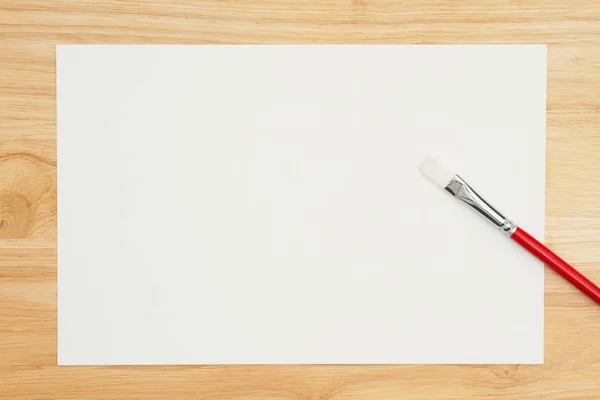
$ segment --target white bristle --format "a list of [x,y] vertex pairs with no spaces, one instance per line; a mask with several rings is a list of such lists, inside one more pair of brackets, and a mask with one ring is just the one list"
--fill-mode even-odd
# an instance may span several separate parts
[[431,157],[426,157],[421,163],[419,167],[420,172],[438,186],[444,188],[450,183],[455,175],[455,173],[444,168],[435,158]]

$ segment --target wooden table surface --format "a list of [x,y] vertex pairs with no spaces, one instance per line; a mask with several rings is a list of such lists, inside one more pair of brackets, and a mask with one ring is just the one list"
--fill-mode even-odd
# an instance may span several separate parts
[[462,1],[332,0],[174,0],[162,3],[149,0],[104,1],[4,0],[0,2],[0,399],[134,399],[147,398],[293,400],[374,399],[600,399],[600,308],[553,274],[546,272],[545,365],[407,366],[69,367],[56,367],[56,156],[55,45],[65,43],[548,43],[546,242],[597,283],[600,277],[600,3],[592,0],[466,0]]

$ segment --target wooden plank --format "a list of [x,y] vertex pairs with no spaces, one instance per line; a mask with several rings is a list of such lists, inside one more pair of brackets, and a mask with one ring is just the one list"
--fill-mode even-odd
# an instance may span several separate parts
[[99,1],[20,0],[0,3],[0,238],[0,399],[136,399],[140,398],[296,400],[387,399],[599,399],[600,387],[600,309],[551,272],[546,272],[545,364],[540,366],[496,365],[466,366],[239,366],[201,367],[56,367],[56,155],[55,44],[62,43],[548,43],[547,192],[546,242],[594,279],[600,282],[600,155],[600,3],[588,0],[450,1],[428,0],[413,2],[358,0],[247,0]]

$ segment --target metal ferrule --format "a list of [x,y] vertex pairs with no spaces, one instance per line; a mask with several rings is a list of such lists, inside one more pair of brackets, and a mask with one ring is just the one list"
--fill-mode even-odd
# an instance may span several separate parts
[[445,190],[463,202],[483,216],[510,237],[517,230],[517,225],[507,218],[487,202],[480,196],[459,176],[455,175],[450,183],[445,188]]

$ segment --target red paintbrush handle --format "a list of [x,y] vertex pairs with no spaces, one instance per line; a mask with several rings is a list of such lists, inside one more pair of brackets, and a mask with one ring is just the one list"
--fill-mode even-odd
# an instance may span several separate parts
[[600,305],[600,288],[550,250],[544,245],[538,241],[521,228],[517,228],[511,237],[528,251],[555,271]]

